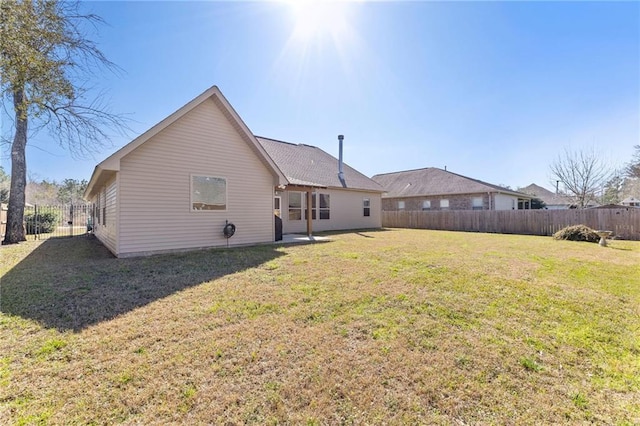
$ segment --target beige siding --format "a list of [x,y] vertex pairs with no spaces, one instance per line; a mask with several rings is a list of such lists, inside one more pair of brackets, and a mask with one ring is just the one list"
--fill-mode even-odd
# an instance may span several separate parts
[[[96,199],[92,200],[92,203],[99,204],[100,208],[99,214],[100,218],[99,225],[97,219],[94,223],[94,233],[99,240],[114,254],[118,255],[117,240],[117,227],[118,223],[117,218],[117,178],[112,178],[105,186],[101,188]],[[106,215],[106,223],[104,220]]]
[[[119,256],[224,245],[227,243],[222,232],[226,219],[237,226],[236,234],[229,240],[230,245],[238,245],[274,241],[273,209],[273,176],[230,123],[212,100],[207,100],[120,160],[119,179],[119,239]],[[190,192],[192,175],[223,177],[227,180],[227,209],[223,211],[191,211]]]
[[[318,211],[312,224],[314,232],[334,230],[339,230],[373,228],[378,228],[382,227],[381,212],[381,195],[377,193],[371,193],[348,190],[325,189],[317,192],[330,195],[330,219],[319,220]],[[289,192],[285,191],[281,194],[282,202],[283,233],[306,233],[307,228],[303,210],[303,220],[289,220],[288,198]],[[368,197],[370,201],[370,217],[365,217],[363,211],[363,200]],[[303,197],[306,201],[306,196],[304,192]]]

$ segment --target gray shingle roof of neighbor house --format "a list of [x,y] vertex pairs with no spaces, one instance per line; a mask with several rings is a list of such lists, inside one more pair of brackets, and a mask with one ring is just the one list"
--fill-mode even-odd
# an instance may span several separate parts
[[385,191],[379,184],[343,162],[344,184],[340,180],[338,174],[339,160],[317,147],[303,144],[295,144],[263,137],[255,137],[285,176],[290,184],[303,186],[343,188],[379,192]]
[[632,196],[630,197],[628,197],[621,201],[621,204],[629,206],[630,205],[638,205],[639,202],[640,204],[640,199],[639,199]]
[[517,189],[521,192],[528,194],[537,198],[543,201],[547,206],[554,205],[563,205],[570,206],[576,204],[574,200],[570,197],[562,194],[557,194],[547,189],[533,183],[526,187]]
[[388,191],[382,197],[387,198],[444,195],[486,193],[488,192],[510,194],[525,198],[531,198],[527,195],[510,189],[495,185],[437,168],[430,167],[421,169],[402,171],[376,175],[371,177]]

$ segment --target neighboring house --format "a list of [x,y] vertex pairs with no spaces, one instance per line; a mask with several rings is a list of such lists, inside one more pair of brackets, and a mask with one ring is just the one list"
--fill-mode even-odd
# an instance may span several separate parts
[[640,199],[638,199],[634,197],[628,197],[623,200],[622,200],[621,204],[624,206],[636,207],[640,207]]
[[[553,192],[533,183],[528,186],[523,188],[519,188],[518,191],[532,196],[541,200],[545,203],[545,208],[550,210],[563,209],[574,209],[578,207],[574,198],[570,196]],[[591,199],[587,204],[586,208],[596,207],[600,205]]]
[[405,210],[409,211],[424,210],[514,210],[520,208],[529,208],[531,197],[525,194],[495,185],[437,168],[424,168],[376,175],[372,178],[388,191],[382,196],[382,210],[387,211]]
[[[274,241],[276,232],[274,213],[282,215],[284,233],[314,229],[331,230],[381,227],[381,187],[344,164],[344,186],[338,177],[339,161],[318,148],[283,143],[255,137],[215,85],[200,95],[96,166],[84,195],[94,206],[94,234],[117,257],[125,257],[229,245],[247,245]],[[228,222],[236,225],[235,234],[228,240],[222,232]],[[303,212],[307,199],[311,199],[312,211],[306,213],[313,218],[307,222]]]

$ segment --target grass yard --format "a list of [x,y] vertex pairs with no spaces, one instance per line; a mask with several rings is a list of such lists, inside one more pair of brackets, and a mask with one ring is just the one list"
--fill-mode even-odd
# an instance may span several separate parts
[[606,249],[595,244],[558,241],[543,237],[406,230],[332,234],[332,242],[295,246],[265,246],[130,259],[113,259],[100,244],[85,237],[31,242],[0,248],[0,424],[346,424],[640,424],[640,242],[614,241]]

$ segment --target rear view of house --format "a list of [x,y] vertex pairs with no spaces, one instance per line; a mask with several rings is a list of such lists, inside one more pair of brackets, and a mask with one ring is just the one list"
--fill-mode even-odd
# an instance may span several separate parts
[[[96,166],[85,193],[85,198],[94,204],[93,227],[95,235],[115,256],[124,257],[228,245],[244,245],[271,242],[275,239],[275,214],[281,213],[286,204],[288,216],[284,219],[285,233],[307,229],[310,234],[316,221],[321,230],[381,227],[380,196],[382,190],[373,181],[368,188],[352,187],[332,188],[329,181],[302,182],[295,173],[288,177],[281,170],[313,169],[313,165],[289,165],[290,161],[306,161],[304,157],[280,157],[276,151],[270,153],[271,145],[267,140],[258,140],[248,128],[215,85]],[[296,207],[302,214],[303,202],[297,202],[297,195],[288,196],[291,190],[293,195],[305,193],[313,212],[297,221],[289,220]],[[316,148],[317,160],[321,157],[328,163],[333,158],[336,177],[338,173],[338,160]],[[232,236],[223,232],[227,224],[233,224],[235,231]],[[363,215],[363,207],[368,197],[371,215]],[[275,158],[283,163],[277,165]]]
[[424,168],[376,175],[372,178],[388,191],[382,196],[383,200],[382,207],[384,211],[391,211],[404,210],[408,211],[449,210],[512,210],[530,208],[531,196],[502,187],[437,168]]

